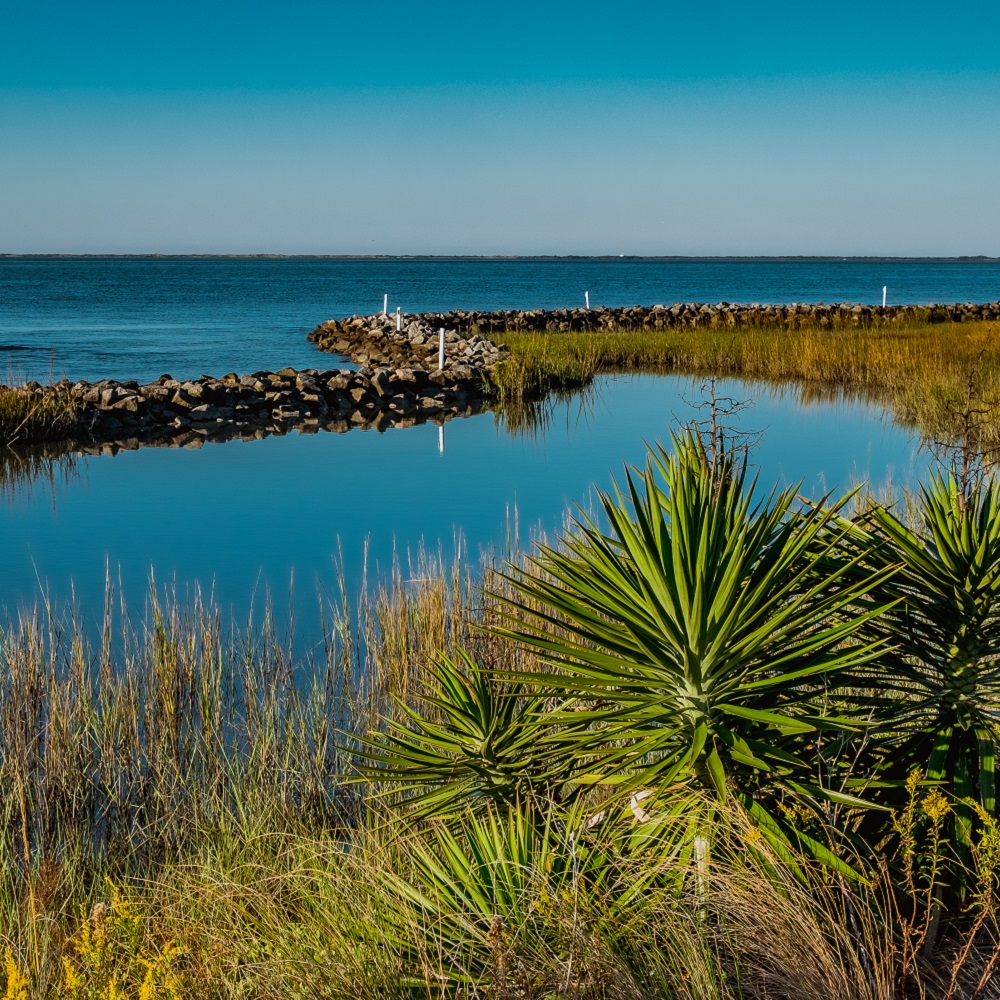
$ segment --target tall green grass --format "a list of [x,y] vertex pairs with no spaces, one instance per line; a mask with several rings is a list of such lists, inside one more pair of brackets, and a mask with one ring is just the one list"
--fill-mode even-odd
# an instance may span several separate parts
[[1000,324],[989,322],[925,323],[828,329],[816,324],[790,329],[778,327],[616,331],[585,333],[529,333],[512,331],[502,337],[512,355],[493,372],[502,400],[514,400],[540,393],[549,385],[581,384],[599,373],[639,371],[713,375],[797,383],[809,390],[834,390],[887,405],[899,419],[917,426],[930,440],[959,434],[971,373],[977,398],[987,408],[988,440],[994,447],[1000,439]]
[[[992,971],[1000,959],[1000,839],[995,820],[984,819],[968,864],[967,891],[961,906],[942,914],[941,883],[952,807],[940,792],[908,779],[895,817],[879,816],[885,838],[863,845],[855,813],[806,814],[794,794],[772,798],[777,811],[837,848],[858,876],[853,880],[769,837],[737,799],[689,788],[681,809],[621,798],[599,786],[558,805],[541,786],[532,801],[420,820],[400,807],[408,797],[393,781],[357,782],[359,737],[421,726],[444,748],[458,726],[477,755],[494,757],[501,730],[476,733],[477,707],[458,718],[429,668],[441,652],[482,664],[482,691],[521,676],[542,715],[539,748],[552,728],[575,731],[572,712],[599,728],[600,698],[572,705],[534,651],[501,636],[546,619],[551,651],[594,641],[580,656],[599,657],[597,631],[589,638],[541,592],[555,580],[551,568],[509,552],[522,573],[500,572],[496,559],[444,567],[427,560],[356,597],[342,590],[329,607],[321,643],[298,662],[270,616],[237,629],[208,604],[152,594],[147,612],[134,618],[111,599],[95,632],[70,613],[44,606],[0,628],[0,985],[10,997],[176,1000],[180,997],[517,1000],[573,997],[579,1000],[973,1000],[993,994]],[[869,742],[861,735],[853,762],[816,756],[818,766],[863,768]],[[815,752],[819,736],[798,740],[797,753]],[[614,682],[650,688],[640,674]],[[641,602],[629,599],[622,613],[637,613]]]

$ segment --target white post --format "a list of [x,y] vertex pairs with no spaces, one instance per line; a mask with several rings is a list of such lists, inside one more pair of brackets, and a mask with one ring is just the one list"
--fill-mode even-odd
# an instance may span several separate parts
[[886,306],[887,286],[883,286],[882,307],[885,308]]
[[585,294],[585,307],[588,311],[590,309],[589,300],[589,291],[585,291],[584,296]]
[[384,295],[383,314],[382,314],[384,318],[387,314],[388,296],[386,292]]
[[396,328],[397,332],[401,330],[401,312],[400,307],[397,307],[396,314]]
[[443,370],[445,366],[445,329],[442,327],[439,334],[439,370]]
[[444,446],[444,425],[442,422],[439,426],[438,445],[439,454],[443,454],[445,449]]

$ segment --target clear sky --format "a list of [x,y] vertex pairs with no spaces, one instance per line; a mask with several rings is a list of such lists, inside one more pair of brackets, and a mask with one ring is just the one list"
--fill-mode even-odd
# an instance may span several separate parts
[[1000,2],[904,0],[635,2],[340,2],[34,0],[0,6],[0,252],[550,253],[1000,255]]

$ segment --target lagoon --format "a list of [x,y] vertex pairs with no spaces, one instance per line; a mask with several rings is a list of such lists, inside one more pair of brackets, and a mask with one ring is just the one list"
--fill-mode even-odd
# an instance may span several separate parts
[[[527,433],[510,432],[492,413],[403,429],[301,434],[180,449],[148,448],[74,460],[10,492],[0,522],[0,548],[5,554],[0,603],[11,614],[47,596],[58,607],[74,595],[82,612],[92,620],[101,614],[106,573],[135,613],[144,606],[151,577],[186,598],[199,586],[239,623],[271,593],[279,618],[287,622],[293,608],[297,636],[306,646],[319,640],[320,600],[336,595],[340,569],[351,593],[400,559],[404,572],[422,545],[448,563],[459,553],[477,560],[481,551],[528,545],[532,538],[559,530],[574,502],[593,510],[593,484],[607,489],[626,463],[642,463],[647,442],[666,440],[671,429],[698,416],[701,380],[677,376],[601,376],[590,393],[550,401],[543,426]],[[762,433],[752,455],[763,485],[799,482],[811,497],[868,479],[877,484],[912,485],[929,462],[914,431],[897,426],[879,407],[845,400],[808,400],[796,389],[720,380],[716,392],[754,404],[734,419],[743,430]]]
[[[513,432],[491,414],[385,432],[299,434],[186,449],[151,448],[98,457],[70,457],[30,483],[2,490],[0,606],[13,615],[47,595],[58,608],[71,598],[92,618],[101,612],[107,574],[134,610],[142,610],[152,572],[159,586],[175,586],[182,599],[199,585],[239,620],[271,593],[280,614],[291,604],[302,641],[319,634],[318,595],[334,593],[340,572],[351,591],[407,558],[422,545],[448,563],[458,551],[470,558],[559,529],[571,504],[594,505],[593,483],[606,488],[625,463],[642,462],[645,446],[696,415],[700,384],[686,377],[600,377],[590,393],[549,402],[545,426],[528,435]],[[890,285],[889,302],[984,301],[1000,299],[1000,260],[679,259],[204,258],[0,258],[0,377],[153,379],[166,372],[180,378],[259,370],[344,364],[305,341],[306,333],[327,317],[380,310],[384,291],[407,312],[450,309],[549,308],[579,305],[586,289],[594,306],[680,301],[787,302],[880,302],[882,284]],[[929,462],[916,435],[871,404],[828,398],[808,401],[793,389],[720,382],[719,392],[755,403],[740,419],[743,427],[765,431],[753,455],[764,484],[800,481],[812,496],[865,479],[904,485],[917,481]]]

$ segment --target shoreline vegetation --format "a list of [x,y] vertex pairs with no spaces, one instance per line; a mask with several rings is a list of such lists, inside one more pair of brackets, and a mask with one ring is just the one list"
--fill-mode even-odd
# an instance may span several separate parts
[[313,655],[297,663],[269,617],[238,629],[210,605],[151,594],[147,615],[134,619],[110,594],[96,639],[68,611],[47,607],[0,626],[0,984],[9,1000],[329,998],[333,1000],[982,1000],[993,995],[1000,952],[1000,834],[993,764],[1000,739],[1000,487],[968,453],[897,510],[856,495],[809,505],[794,494],[751,487],[747,459],[715,421],[683,430],[601,497],[603,525],[581,520],[533,552],[445,567],[426,561],[359,597],[340,592]]
[[543,395],[547,387],[584,385],[600,374],[663,373],[752,380],[797,386],[805,393],[860,399],[884,406],[900,423],[916,427],[928,441],[954,440],[967,433],[970,408],[975,411],[977,444],[994,449],[1000,442],[1000,322],[918,323],[887,327],[834,330],[805,326],[796,329],[766,328],[733,332],[721,329],[545,333],[513,331],[502,338],[512,354],[493,374],[502,400],[518,401]]

